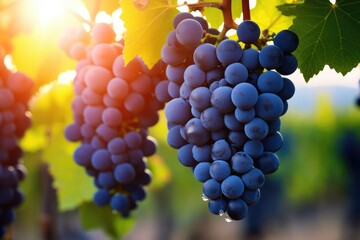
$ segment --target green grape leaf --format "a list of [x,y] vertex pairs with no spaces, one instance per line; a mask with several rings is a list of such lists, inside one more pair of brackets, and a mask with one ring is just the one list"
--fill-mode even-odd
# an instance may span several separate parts
[[[224,22],[223,17],[221,10],[216,8],[210,7],[205,7],[203,13],[211,27],[214,28],[218,29],[223,23]],[[231,7],[232,11],[232,15],[234,19],[239,18],[242,12],[242,6],[240,1],[232,1],[232,5]],[[201,1],[201,0],[198,2],[215,2],[211,0],[205,0]]]
[[[126,64],[129,62],[137,55],[141,57],[149,68],[153,67],[161,57],[160,54],[162,46],[165,44],[167,34],[173,29],[172,20],[177,13],[177,2],[174,0],[152,0],[144,1],[122,0],[120,2],[123,12],[121,17],[124,22],[124,25],[126,29],[125,40],[125,46],[123,52]],[[144,6],[140,4],[144,2]]]
[[86,175],[85,170],[74,162],[73,158],[73,154],[78,144],[70,143],[64,136],[64,124],[53,124],[49,133],[49,145],[44,149],[43,156],[44,160],[49,164],[49,171],[54,180],[53,184],[56,189],[59,202],[59,209],[62,211],[71,210],[77,207],[85,201],[91,200],[95,189],[92,178]]
[[350,71],[360,63],[360,46],[359,42],[360,36],[360,1],[344,0],[337,0],[335,4],[322,0],[313,0],[300,4],[289,4],[280,6],[279,9],[286,15],[294,15],[296,16],[290,29],[297,33],[300,40],[299,47],[294,53],[298,59],[300,71],[302,72],[306,81],[318,73],[327,65],[344,75]]
[[20,145],[23,150],[27,152],[36,152],[41,150],[47,147],[47,143],[48,145],[46,134],[47,130],[46,126],[42,126],[38,125],[40,126],[32,126],[27,130],[25,134],[20,141]]
[[287,29],[292,25],[292,21],[294,18],[294,16],[286,16],[281,13],[275,6],[286,4],[286,0],[274,0],[270,1],[264,0],[256,0],[256,6],[251,11],[251,19],[257,23],[262,31],[266,30],[270,33],[276,33],[282,30]]
[[134,227],[135,222],[134,218],[123,218],[117,214],[113,214],[111,207],[99,207],[92,203],[89,202],[82,204],[79,210],[80,217],[82,221],[83,227],[87,230],[92,230],[97,228],[101,228],[110,236],[114,239],[118,239],[123,236]]

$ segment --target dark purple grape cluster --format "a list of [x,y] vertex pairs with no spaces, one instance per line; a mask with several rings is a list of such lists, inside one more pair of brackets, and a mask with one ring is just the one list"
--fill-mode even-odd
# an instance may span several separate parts
[[85,168],[87,173],[94,178],[94,183],[98,189],[93,198],[94,202],[100,206],[110,205],[112,209],[127,217],[131,210],[136,208],[138,202],[144,199],[146,195],[144,187],[151,182],[151,174],[147,167],[147,157],[155,153],[157,145],[155,139],[148,135],[148,128],[156,124],[159,119],[158,111],[164,108],[164,104],[155,97],[155,88],[165,80],[165,65],[160,61],[153,69],[149,70],[140,58],[135,58],[125,66],[124,58],[122,54],[123,46],[123,41],[115,41],[116,35],[111,25],[103,23],[97,23],[93,28],[88,39],[82,31],[76,30],[77,35],[66,33],[66,36],[80,36],[69,39],[64,38],[61,42],[62,47],[69,55],[78,60],[74,82],[74,89],[76,96],[72,103],[74,122],[67,127],[65,131],[66,138],[71,141],[81,141],[81,145],[74,152],[74,161]]
[[291,54],[298,46],[298,37],[294,32],[287,30],[279,32],[275,37],[272,45],[261,45],[260,30],[254,21],[244,21],[238,26],[237,33],[239,41],[224,39],[217,44],[213,38],[208,38],[206,21],[195,18],[190,13],[179,13],[174,20],[174,30],[168,34],[166,44],[162,50],[162,59],[167,64],[166,73],[168,80],[167,93],[165,87],[162,96],[170,95],[172,99],[166,104],[165,111],[169,131],[167,137],[168,142],[171,147],[178,149],[178,158],[181,164],[192,169],[196,179],[203,183],[203,198],[209,200],[208,205],[210,212],[219,215],[225,214],[228,220],[239,220],[245,217],[249,206],[254,205],[260,198],[260,189],[265,181],[265,175],[275,172],[279,166],[279,160],[275,152],[281,148],[283,139],[280,133],[280,117],[287,112],[287,100],[291,98],[295,91],[294,83],[284,76],[293,73],[297,67],[297,59]]
[[13,222],[15,215],[14,208],[18,207],[23,202],[24,198],[22,191],[19,188],[19,183],[25,178],[26,170],[21,161],[22,151],[19,145],[18,141],[24,134],[26,130],[31,124],[30,116],[28,113],[28,102],[32,95],[34,84],[31,78],[18,71],[14,72],[8,71],[1,61],[0,72],[0,239],[5,233],[5,227]]

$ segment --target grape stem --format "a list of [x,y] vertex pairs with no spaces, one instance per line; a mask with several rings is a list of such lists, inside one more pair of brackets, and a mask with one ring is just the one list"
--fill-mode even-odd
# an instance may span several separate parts
[[243,18],[244,22],[246,20],[251,20],[250,11],[249,0],[242,0],[242,6]]
[[224,40],[225,35],[229,29],[237,29],[237,25],[234,21],[232,15],[232,8],[231,4],[232,0],[224,0],[221,2],[200,2],[192,4],[187,4],[188,8],[194,11],[197,10],[203,10],[204,7],[208,7],[217,8],[222,11],[222,13],[224,21],[224,25],[222,30],[218,36],[217,38],[219,43],[223,38]]

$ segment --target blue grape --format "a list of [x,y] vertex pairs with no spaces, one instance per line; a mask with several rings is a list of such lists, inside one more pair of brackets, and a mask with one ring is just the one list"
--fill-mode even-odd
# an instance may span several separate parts
[[181,85],[184,80],[184,76],[183,76],[187,66],[184,64],[182,65],[175,66],[171,65],[167,65],[166,70],[166,76],[169,81]]
[[268,133],[268,126],[266,122],[260,118],[257,117],[250,121],[251,122],[246,123],[244,128],[246,136],[252,140],[260,140],[266,137]]
[[227,39],[220,42],[216,49],[216,53],[218,60],[224,65],[222,66],[226,66],[232,63],[238,62],[241,58],[242,54],[242,49],[238,42],[237,42],[233,40]]
[[256,50],[252,48],[248,48],[243,51],[242,56],[240,60],[241,63],[246,67],[248,71],[252,71],[256,70],[259,66],[259,51]]
[[245,201],[248,206],[250,206],[254,205],[259,201],[260,197],[260,190],[258,189],[255,190],[245,189],[241,197],[242,200]]
[[157,99],[161,102],[167,102],[171,100],[171,96],[170,96],[168,91],[168,87],[170,83],[167,81],[160,81],[162,82],[158,83],[155,89],[155,95]]
[[186,60],[186,52],[185,52],[181,49],[174,48],[167,45],[164,45],[161,50],[161,57],[164,62],[171,65],[175,66],[183,64]]
[[218,131],[212,131],[211,134],[211,138],[213,141],[217,141],[222,139],[226,139],[229,133],[229,130],[226,128],[224,128]]
[[227,86],[222,86],[217,88],[212,92],[211,99],[212,106],[216,108],[220,113],[227,113],[233,111],[235,108],[234,104],[232,102],[232,88]]
[[171,99],[175,98],[179,98],[180,96],[180,86],[178,84],[171,82],[170,81],[167,88],[169,97],[169,100],[166,100],[169,101]]
[[269,70],[278,68],[279,67],[280,67],[283,61],[283,57],[284,57],[283,53],[280,48],[274,45],[268,45],[264,47],[263,47],[260,52],[259,55],[259,61],[261,65],[262,66],[267,69]]
[[281,75],[276,72],[272,71],[268,71],[261,74],[258,79],[257,84],[259,91],[265,93],[276,93],[280,92],[283,87],[283,80],[281,76]]
[[283,87],[279,93],[278,94],[279,97],[284,101],[289,99],[294,95],[295,91],[295,86],[293,82],[289,79],[287,78],[283,78]]
[[192,151],[192,149],[194,145],[190,144],[189,144],[182,146],[178,151],[178,158],[180,162],[183,166],[190,167],[196,166],[197,165],[197,161],[193,158]]
[[237,35],[240,41],[244,43],[249,44],[257,42],[257,41],[260,36],[260,29],[258,25],[254,22],[250,20],[246,20],[242,22],[241,22],[238,27],[237,30]]
[[199,16],[195,16],[194,19],[200,23],[203,29],[203,30],[207,32],[209,28],[207,21],[203,18]]
[[212,107],[206,109],[202,112],[200,117],[202,125],[208,130],[211,131],[217,131],[221,129],[225,126],[224,123],[224,118],[223,114],[219,112],[216,108]]
[[130,112],[135,113],[140,113],[143,108],[145,104],[145,100],[144,98],[141,94],[135,93],[130,93],[126,98],[124,104],[125,109]]
[[131,199],[134,201],[141,201],[145,199],[146,197],[146,192],[144,188],[142,187],[139,186],[135,187],[135,188],[131,190],[130,195]]
[[180,129],[181,129],[181,125],[177,125],[173,127],[169,130],[169,131],[167,135],[167,141],[170,146],[176,149],[178,149],[183,146],[187,143],[185,139],[181,136]]
[[239,199],[234,199],[236,200],[229,200],[226,212],[230,219],[235,220],[240,220],[244,218],[247,214],[248,210],[248,208],[246,204],[243,200]]
[[211,164],[209,172],[210,172],[210,176],[214,179],[218,181],[222,181],[229,176],[230,176],[231,172],[231,169],[228,162],[221,160],[216,160]]
[[210,212],[216,215],[220,215],[224,214],[227,208],[227,200],[226,200],[223,198],[217,198],[219,199],[211,200],[208,203],[208,208]]
[[243,110],[247,110],[253,108],[257,102],[258,100],[258,94],[257,90],[252,84],[245,82],[239,84],[235,86],[231,94],[231,99],[234,105],[239,108]]
[[236,172],[237,173],[241,174],[245,173],[249,171],[253,168],[253,164],[254,164],[252,157],[248,154],[244,152],[237,152],[236,154],[232,156],[231,160],[231,164],[232,170]]
[[109,107],[110,108],[106,108],[102,113],[102,120],[104,123],[105,124],[110,127],[119,127],[122,122],[122,115],[121,111],[115,108]]
[[235,148],[239,148],[243,146],[247,139],[246,134],[244,132],[234,131],[230,131],[228,135],[228,140],[230,145]]
[[229,64],[225,70],[224,77],[225,75],[225,80],[230,84],[234,86],[242,82],[245,82],[248,78],[248,71],[246,67],[242,64],[237,62],[235,63]]
[[254,168],[242,175],[242,179],[244,184],[246,188],[253,190],[255,190],[262,187],[264,185],[265,181],[265,177],[262,171],[257,168]]
[[237,199],[242,195],[245,188],[243,182],[240,177],[239,177],[235,175],[231,175],[222,181],[221,186],[221,190],[222,192],[227,198],[232,199]]
[[108,151],[112,154],[120,154],[125,153],[126,149],[126,144],[123,138],[118,137],[114,137],[111,141],[110,140],[107,146]]
[[138,132],[132,131],[131,131],[124,135],[124,140],[126,144],[127,148],[132,149],[137,149],[141,146],[143,141],[141,136]]
[[197,180],[201,182],[205,182],[211,178],[209,171],[210,167],[211,164],[208,162],[201,162],[195,166],[194,172],[194,176]]
[[230,145],[223,139],[215,141],[212,147],[211,154],[211,156],[214,161],[217,160],[226,160],[224,161],[230,160],[232,153],[232,151]]
[[196,65],[191,65],[187,67],[184,73],[184,81],[189,87],[194,88],[202,86],[205,82],[206,81],[206,77],[205,72]]
[[243,147],[244,152],[248,154],[253,158],[256,158],[260,156],[264,151],[264,147],[262,142],[260,141],[254,140],[250,140],[246,142]]
[[112,166],[111,157],[110,153],[105,149],[98,149],[92,154],[91,161],[93,167],[97,170],[102,171],[106,171],[110,170]]
[[76,124],[71,124],[67,126],[65,130],[65,136],[67,140],[75,142],[75,141],[79,141],[81,138],[80,126]]
[[191,108],[189,104],[184,100],[180,98],[175,98],[177,99],[172,99],[165,107],[165,115],[168,121],[174,124],[185,124],[191,117]]
[[295,56],[291,54],[286,54],[288,55],[284,55],[283,61],[281,65],[277,68],[276,67],[276,71],[283,75],[289,75],[295,72],[298,66],[298,62]]
[[213,200],[217,199],[221,197],[221,192],[222,194],[221,187],[222,185],[217,181],[211,178],[208,179],[208,180],[204,182],[203,187],[203,194],[208,198]]
[[243,110],[239,108],[236,108],[235,111],[235,117],[238,121],[242,123],[246,123],[252,120],[255,116],[256,115],[254,107],[247,110]]
[[265,174],[270,174],[274,172],[278,169],[279,165],[279,160],[276,154],[271,152],[265,152],[257,159],[256,166]]
[[206,145],[198,146],[194,145],[192,149],[192,154],[194,159],[198,162],[209,162],[212,160],[211,156],[211,152],[212,148],[210,145]]
[[295,51],[298,46],[299,42],[299,39],[296,33],[295,33],[290,30],[283,30],[279,32],[278,32],[275,37],[274,40],[274,45],[278,46],[285,54],[288,54],[294,51]]
[[189,85],[184,82],[180,87],[180,96],[182,99],[189,100],[190,95],[193,89],[193,88],[189,86]]
[[258,117],[259,117],[267,121],[270,121],[280,117],[283,111],[284,107],[283,101],[281,99],[278,95],[271,93],[263,93],[259,95],[258,101],[256,104],[255,109],[257,113]]
[[125,195],[121,194],[114,194],[111,199],[110,204],[111,208],[117,211],[122,212],[126,212],[128,211],[130,207],[130,203],[128,199]]
[[184,129],[185,139],[191,144],[197,145],[200,146],[205,144],[209,141],[210,137],[210,135],[209,131],[205,129],[201,122],[201,120],[196,118],[191,118],[186,124]]
[[281,123],[281,119],[280,118],[276,118],[276,119],[269,121],[267,121],[268,125],[268,129],[269,129],[268,133],[269,135],[274,134],[278,131],[280,130]]
[[269,135],[263,139],[261,140],[263,144],[264,148],[264,151],[275,152],[279,150],[280,150],[281,147],[283,142],[283,138],[280,132],[276,132],[276,133]]
[[231,113],[229,113],[224,115],[224,121],[225,125],[229,130],[236,131],[241,131],[243,129],[244,125],[244,124],[240,122],[236,119],[235,114]]
[[197,88],[196,88],[190,93],[189,100],[190,105],[196,109],[200,111],[202,111],[211,106],[210,97],[211,97],[211,93],[208,87],[199,87]]
[[116,129],[113,128],[106,125],[107,124],[102,123],[97,127],[95,131],[98,137],[99,136],[103,141],[108,142],[112,139],[117,136],[117,132]]
[[216,67],[218,68],[215,68],[211,70],[206,72],[206,82],[207,84],[211,84],[215,81],[217,81],[223,78],[224,77],[224,73],[222,69],[220,67]]
[[82,144],[75,150],[74,155],[74,159],[76,163],[82,166],[89,167],[91,166],[91,158],[94,151],[95,151],[93,147],[89,144]]
[[131,164],[127,163],[121,163],[123,164],[119,164],[115,167],[114,174],[115,179],[120,183],[124,184],[132,182],[135,178],[136,174],[134,167]]
[[112,171],[110,172],[100,172],[98,176],[97,177],[99,185],[100,185],[104,188],[109,189],[115,187],[116,183],[116,180],[114,176]]
[[218,64],[218,62],[216,54],[216,47],[213,45],[208,43],[204,43],[204,44],[199,45],[195,50],[193,54],[194,61],[196,65],[200,67],[203,71],[208,71],[214,69]]
[[111,97],[117,100],[121,100],[125,98],[130,90],[128,85],[126,81],[120,78],[114,78],[112,79],[111,79],[107,86],[107,91],[110,97]]
[[193,19],[194,17],[191,13],[185,12],[180,12],[174,17],[173,22],[173,27],[176,28],[180,22],[186,19]]
[[201,40],[203,36],[203,29],[200,23],[197,21],[193,19],[186,19],[182,21],[176,26],[176,36],[179,42],[185,46],[193,47],[200,43]]

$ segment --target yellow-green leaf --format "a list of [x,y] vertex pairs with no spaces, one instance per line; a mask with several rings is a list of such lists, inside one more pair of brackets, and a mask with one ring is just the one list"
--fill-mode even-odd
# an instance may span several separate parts
[[[203,13],[204,17],[205,15],[208,22],[209,22],[212,28],[214,28],[218,29],[223,23],[223,17],[222,13],[219,9],[211,7],[205,7]],[[232,3],[232,7],[231,5],[233,19],[240,18],[240,16],[242,12],[242,8],[241,1],[239,1],[233,0]],[[211,0],[205,0],[201,1],[201,0],[198,2],[215,2]]]
[[157,61],[161,58],[160,54],[162,46],[165,44],[167,34],[173,29],[172,20],[177,13],[177,4],[175,0],[148,0],[146,5],[142,5],[142,7],[137,8],[138,5],[135,5],[133,0],[121,0],[120,2],[123,12],[121,17],[124,22],[126,30],[125,39],[125,47],[123,52],[126,63],[130,62],[136,55],[140,56],[144,61],[146,65],[150,68],[155,65]]
[[293,16],[287,16],[283,15],[277,8],[277,6],[284,4],[288,1],[284,0],[257,0],[255,8],[251,10],[251,19],[257,23],[262,31],[267,30],[271,33],[276,33],[282,30],[287,29],[292,25]]

